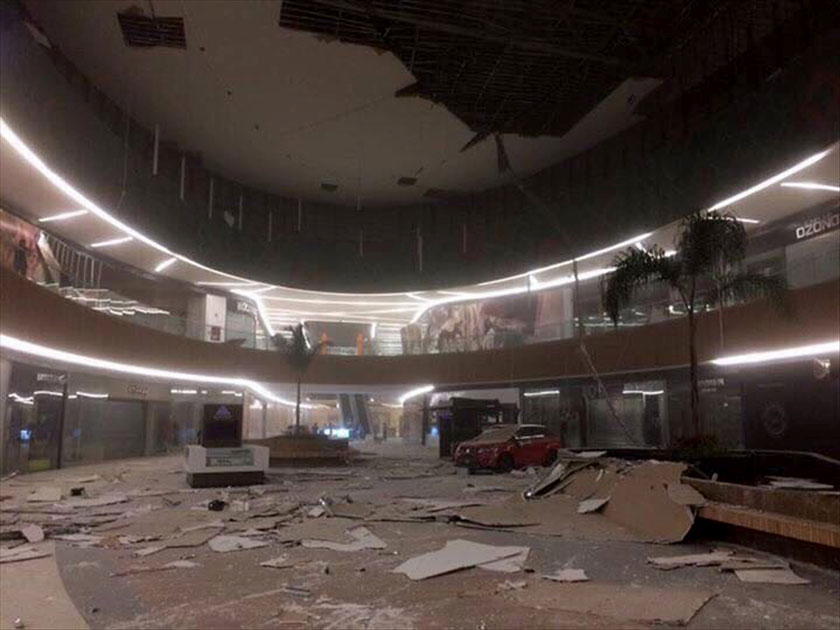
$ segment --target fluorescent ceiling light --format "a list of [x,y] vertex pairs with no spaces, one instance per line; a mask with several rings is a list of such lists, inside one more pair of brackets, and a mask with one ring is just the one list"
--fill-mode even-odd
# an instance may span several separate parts
[[432,391],[435,387],[432,385],[425,385],[420,387],[410,390],[406,392],[398,398],[399,403],[403,404],[409,399],[416,396]]
[[596,250],[571,259],[512,276],[480,283],[478,286],[485,286],[524,277],[532,274],[536,274],[563,266],[567,266],[572,264],[576,261],[580,262],[627,246],[634,245],[638,242],[643,241],[651,236],[654,232],[650,232],[638,235],[602,249]]
[[640,390],[624,389],[622,393],[625,394],[640,394],[644,396],[651,395],[651,396],[664,394],[664,390],[656,390],[652,391],[644,390]]
[[723,200],[715,204],[707,209],[710,211],[718,210],[733,204],[749,196],[767,188],[808,167],[824,158],[831,150],[828,150],[815,154],[790,168],[764,181],[733,196]]
[[109,394],[105,393],[95,393],[80,391],[76,391],[76,396],[87,398],[96,399],[105,399],[109,398]]
[[[107,372],[135,375],[170,380],[225,385],[240,388],[249,389],[261,398],[294,407],[296,403],[277,396],[258,382],[243,378],[222,377],[213,375],[199,374],[124,363],[74,353],[37,344],[5,335],[0,334],[0,348],[4,348],[24,354]],[[301,408],[311,408],[311,405],[301,405]]]
[[91,244],[90,247],[95,248],[99,248],[116,245],[128,242],[133,240],[133,236],[127,236],[125,237],[120,237],[94,243]]
[[377,326],[377,322],[373,322],[370,327],[370,339],[374,341],[376,333]]
[[557,395],[560,393],[558,389],[552,389],[550,390],[545,390],[529,392],[525,392],[523,395],[528,398],[535,397],[539,397]]
[[840,186],[825,184],[814,182],[783,182],[780,186],[786,187],[816,190],[823,190],[835,192],[840,192]]
[[714,365],[723,366],[762,363],[791,358],[815,356],[823,354],[840,352],[840,340],[774,350],[749,353],[718,358],[711,361]]
[[70,211],[62,213],[39,219],[38,222],[40,223],[44,223],[63,220],[72,218],[88,214],[89,211],[85,209],[79,209],[81,210]]
[[170,389],[170,393],[172,394],[189,395],[194,395],[198,393],[198,391],[194,389]]
[[177,258],[171,257],[158,264],[155,268],[155,272],[158,273],[169,267],[177,261]]
[[756,224],[760,223],[760,221],[755,219],[736,217],[736,221],[747,224]]

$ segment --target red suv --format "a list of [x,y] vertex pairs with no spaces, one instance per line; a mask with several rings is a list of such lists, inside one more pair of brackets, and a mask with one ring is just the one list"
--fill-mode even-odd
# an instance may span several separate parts
[[556,458],[558,450],[564,448],[563,439],[551,433],[544,425],[526,424],[524,425],[507,425],[486,430],[471,440],[460,443],[456,449],[454,457],[456,466],[466,466],[471,472],[477,469],[493,469],[505,472],[515,468],[530,466],[546,466],[552,464]]

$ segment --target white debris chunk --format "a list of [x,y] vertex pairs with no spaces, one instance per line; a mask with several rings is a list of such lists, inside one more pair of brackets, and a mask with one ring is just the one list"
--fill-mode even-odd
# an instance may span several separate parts
[[19,529],[21,533],[29,543],[35,543],[43,541],[45,537],[43,530],[38,524],[30,524]]
[[219,535],[209,540],[208,544],[212,550],[220,553],[224,553],[234,551],[257,548],[266,546],[270,543],[245,537],[229,535]]
[[560,582],[582,582],[590,580],[583,569],[560,569],[551,574],[544,574],[540,577],[544,579]]

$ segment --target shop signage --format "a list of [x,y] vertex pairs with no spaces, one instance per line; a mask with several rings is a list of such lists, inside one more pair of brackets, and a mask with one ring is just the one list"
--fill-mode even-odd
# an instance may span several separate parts
[[149,388],[147,385],[131,383],[127,385],[127,393],[143,397],[147,397],[149,393]]
[[253,452],[247,448],[208,448],[206,451],[206,467],[222,467],[249,466],[253,466]]
[[840,211],[834,211],[806,220],[795,226],[795,235],[797,240],[801,240],[827,232],[840,227]]

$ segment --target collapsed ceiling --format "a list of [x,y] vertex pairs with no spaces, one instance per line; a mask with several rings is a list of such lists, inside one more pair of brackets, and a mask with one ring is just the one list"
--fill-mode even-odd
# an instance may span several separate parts
[[416,78],[416,82],[398,91],[396,96],[417,96],[442,104],[477,133],[474,142],[494,133],[512,133],[527,136],[562,136],[627,78],[650,77],[679,81],[684,89],[704,78],[768,35],[802,9],[800,2],[771,1],[691,0],[602,1],[504,0],[285,0],[279,19],[280,26],[316,33],[320,36],[392,52]]

